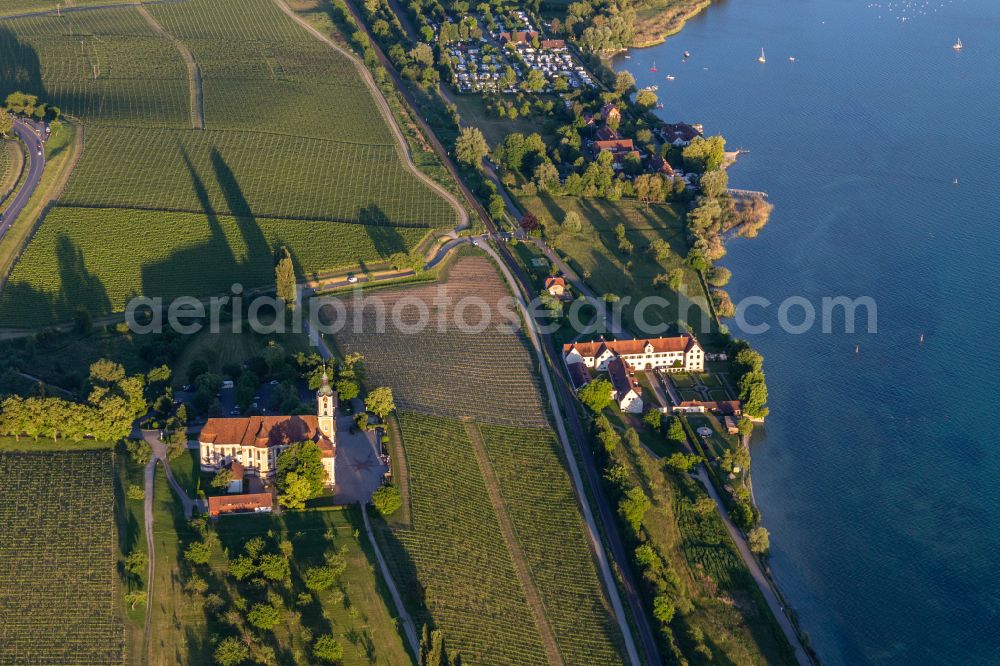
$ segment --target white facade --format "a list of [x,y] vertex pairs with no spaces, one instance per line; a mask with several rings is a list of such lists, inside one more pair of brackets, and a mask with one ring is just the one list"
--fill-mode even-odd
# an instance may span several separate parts
[[645,341],[645,344],[637,348],[638,341],[612,341],[564,345],[564,357],[567,364],[577,362],[582,363],[587,367],[605,371],[609,362],[618,354],[633,367],[639,370],[658,369],[669,372],[704,372],[705,353],[693,336],[684,336],[679,338],[662,338]]

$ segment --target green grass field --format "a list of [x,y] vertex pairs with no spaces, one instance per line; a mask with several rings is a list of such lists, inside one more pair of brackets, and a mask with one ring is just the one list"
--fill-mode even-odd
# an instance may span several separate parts
[[[648,206],[634,200],[623,199],[616,202],[595,199],[542,196],[520,198],[520,204],[544,222],[552,245],[560,251],[574,270],[597,292],[632,296],[633,302],[624,309],[624,322],[629,328],[637,329],[634,306],[639,299],[648,296],[658,296],[668,299],[670,306],[653,305],[645,309],[644,320],[651,326],[667,325],[676,332],[679,318],[691,325],[702,342],[702,313],[707,311],[707,304],[696,273],[685,267],[683,260],[688,250],[683,208],[656,203]],[[684,288],[690,305],[679,309],[677,296],[666,286],[653,286],[652,279],[675,268],[684,269]],[[577,212],[582,222],[582,231],[576,234],[561,230],[559,226],[569,211]],[[615,229],[618,224],[624,224],[627,239],[635,246],[630,256],[619,252]],[[659,261],[647,250],[654,239],[662,239],[668,243],[671,251],[666,259]],[[715,323],[710,321],[708,330],[715,331]]]
[[[86,148],[55,210],[42,224],[0,301],[4,325],[39,325],[66,319],[72,310],[60,304],[76,300],[60,271],[69,250],[78,274],[86,276],[81,303],[96,315],[122,309],[124,295],[210,294],[231,278],[249,287],[270,283],[273,242],[298,246],[298,268],[304,273],[377,263],[393,252],[412,250],[431,228],[450,228],[458,221],[451,206],[404,167],[400,149],[353,64],[302,29],[268,0],[190,0],[145,6],[166,33],[159,32],[134,6],[9,20],[0,24],[0,58],[14,65],[0,69],[0,88],[26,89],[83,121]],[[197,87],[174,40],[190,50],[198,70],[206,130],[192,130],[191,91]],[[37,295],[43,307],[34,310],[26,306]],[[192,270],[198,267],[191,280],[175,279]]]
[[0,621],[0,663],[120,664],[124,657],[125,635],[120,615],[121,599],[115,571],[118,550],[115,538],[113,453],[107,448],[95,450],[18,453],[0,453],[0,471],[5,477],[4,501],[0,503],[0,561],[0,608],[4,609]]
[[[315,664],[309,649],[309,637],[332,633],[344,648],[344,665],[412,663],[397,631],[394,617],[383,600],[383,587],[370,565],[366,547],[354,536],[360,520],[353,510],[293,512],[282,516],[237,516],[222,519],[209,529],[220,538],[208,565],[194,567],[182,557],[185,545],[201,537],[184,521],[161,469],[157,471],[154,499],[154,546],[157,558],[153,586],[155,598],[151,618],[150,664],[212,663],[212,652],[219,637],[238,634],[245,621],[235,628],[226,618],[246,616],[234,601],[239,598],[252,605],[274,591],[281,599],[281,622],[272,631],[260,632],[260,643],[274,649],[279,664]],[[269,582],[259,585],[237,581],[228,573],[226,550],[235,558],[247,540],[256,536],[266,540],[266,552],[277,552],[279,540],[290,540],[292,577],[288,582]],[[324,556],[342,552],[347,566],[338,583],[331,589],[313,593],[310,603],[298,605],[299,594],[306,592],[301,576],[306,567],[322,564]],[[220,595],[226,605],[214,612],[205,606],[210,594]],[[199,592],[197,580],[208,582],[209,589]]]

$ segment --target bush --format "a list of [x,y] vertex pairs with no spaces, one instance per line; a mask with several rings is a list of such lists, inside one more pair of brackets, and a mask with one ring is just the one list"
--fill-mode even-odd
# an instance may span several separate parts
[[145,492],[143,488],[135,484],[129,484],[126,495],[128,500],[145,500]]
[[377,489],[373,495],[372,499],[372,503],[383,517],[387,517],[393,514],[400,509],[402,502],[401,496],[399,491],[393,484],[386,484]]

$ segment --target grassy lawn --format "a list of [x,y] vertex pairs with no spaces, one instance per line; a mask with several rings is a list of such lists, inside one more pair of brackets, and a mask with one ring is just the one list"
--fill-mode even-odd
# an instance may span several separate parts
[[[263,592],[234,579],[228,573],[225,549],[234,557],[251,537],[261,537],[266,543],[266,552],[277,552],[276,542],[287,539],[291,544],[292,582],[265,585],[281,597],[281,622],[270,632],[258,632],[262,644],[275,650],[281,664],[313,664],[307,637],[331,632],[344,648],[344,665],[380,663],[393,664],[413,663],[396,629],[396,622],[383,597],[384,589],[373,568],[367,552],[356,536],[361,517],[352,511],[322,510],[224,518],[208,529],[221,540],[208,565],[194,567],[182,557],[185,546],[200,537],[184,520],[161,471],[157,472],[155,503],[155,544],[157,559],[151,632],[152,641],[149,664],[211,663],[216,638],[233,634],[234,628],[204,606],[208,594],[217,593],[226,603],[220,613],[232,610],[245,617],[236,600],[244,597],[252,605]],[[301,577],[304,568],[322,563],[324,555],[342,554],[347,566],[335,587],[313,594],[310,603],[298,605],[298,594],[305,591]],[[209,585],[207,592],[199,592],[191,581],[205,580]]]
[[683,388],[678,390],[679,395],[683,401],[698,401],[702,400],[701,394],[696,391],[692,389]]
[[263,354],[272,343],[279,345],[288,353],[303,352],[309,353],[314,350],[305,334],[290,333],[265,335],[248,330],[238,333],[233,333],[231,328],[224,325],[218,333],[204,330],[192,337],[174,366],[173,381],[175,388],[179,388],[188,382],[187,371],[195,360],[202,360],[208,364],[210,372],[220,373],[225,365],[240,365],[252,358]]
[[676,388],[689,388],[694,386],[694,379],[687,373],[669,373],[669,377]]
[[208,494],[211,489],[209,484],[212,474],[203,474],[200,469],[199,458],[199,450],[189,448],[181,455],[169,462],[172,473],[175,479],[191,498],[197,498],[199,489]]
[[[707,317],[707,304],[698,276],[684,265],[683,258],[688,251],[683,207],[664,204],[645,205],[633,200],[610,202],[604,199],[541,196],[520,198],[521,205],[544,221],[549,242],[563,254],[574,269],[596,292],[631,296],[634,301],[624,309],[624,322],[630,328],[637,329],[634,305],[641,298],[653,295],[668,299],[669,306],[652,305],[643,315],[648,327],[668,325],[668,332],[677,330],[676,324],[681,317],[692,326],[703,346],[711,347],[716,327],[714,321],[703,322]],[[652,279],[675,268],[684,270],[684,290],[689,295],[679,307],[678,297],[665,286],[653,287]],[[574,234],[558,228],[569,211],[577,212],[582,221],[582,231]],[[636,248],[630,255],[623,255],[619,250],[614,228],[619,224],[624,225],[627,238]],[[670,245],[670,255],[660,262],[648,250],[654,239],[662,239]]]
[[717,401],[726,401],[730,399],[728,392],[724,389],[721,388],[717,389],[713,389],[709,390],[709,396],[712,400]]
[[713,374],[709,373],[700,373],[699,377],[702,383],[711,388],[716,387],[721,387],[722,385],[721,380]]
[[35,439],[24,437],[17,439],[3,435],[0,439],[0,452],[49,452],[72,451],[88,451],[113,448],[115,444],[93,440],[85,440],[78,442],[66,439],[55,440],[44,438]]
[[[130,499],[127,494],[130,486],[144,487],[144,467],[132,462],[122,445],[115,451],[115,476],[116,519],[119,555],[123,559],[133,552],[140,552],[148,555],[144,521],[144,499]],[[123,569],[119,569],[120,587],[122,591],[122,611],[125,622],[127,655],[127,664],[143,664],[141,650],[146,610],[146,604],[136,604],[134,608],[124,601],[124,592],[141,592],[147,589],[147,574],[145,570],[139,574],[130,574]]]
[[518,132],[527,135],[535,133],[541,134],[544,138],[552,136],[543,130],[542,120],[537,117],[519,117],[513,121],[508,118],[500,118],[486,111],[484,100],[481,94],[466,94],[454,93],[449,96],[454,102],[462,119],[466,122],[479,128],[483,133],[490,147],[495,148],[509,133]]

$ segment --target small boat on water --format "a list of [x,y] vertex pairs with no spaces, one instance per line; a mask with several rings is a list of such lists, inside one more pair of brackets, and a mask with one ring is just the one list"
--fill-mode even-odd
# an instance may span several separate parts
[[792,62],[796,62],[796,57],[794,56],[789,56],[789,61]]
[[651,67],[650,68],[650,72],[655,73],[657,72],[657,69],[654,61]]
[[766,59],[764,50],[762,47],[761,52],[761,53],[757,60],[758,60],[758,62],[762,64],[766,63]]
[[923,333],[921,333],[919,339],[920,344],[923,344],[925,339],[925,337]]
[[624,55],[625,59],[631,59],[631,55]]
[[964,46],[960,38],[953,44],[952,48],[957,51],[963,50]]
[[683,54],[684,56],[684,58],[690,58],[691,56],[690,52],[687,50],[685,50]]
[[669,74],[666,76],[666,80],[671,81],[675,80],[675,76],[671,74]]
[[956,187],[959,183],[959,179],[957,178],[956,177],[953,181],[953,185],[956,185]]
[[656,85],[651,85],[644,89],[650,91],[655,92],[658,90],[658,86]]
[[859,354],[860,352],[860,344],[856,344],[856,346],[854,352],[855,354]]

